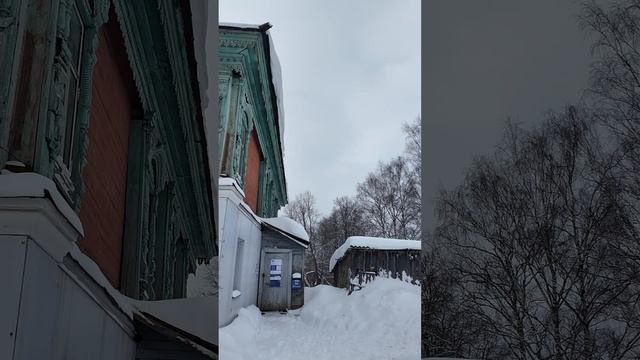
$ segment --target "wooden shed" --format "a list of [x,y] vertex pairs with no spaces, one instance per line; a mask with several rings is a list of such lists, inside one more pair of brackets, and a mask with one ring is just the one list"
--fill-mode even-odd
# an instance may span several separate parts
[[407,280],[412,282],[418,275],[419,267],[419,259],[422,241],[355,236],[349,238],[335,251],[330,260],[330,270],[333,276],[335,286],[350,289],[355,284],[360,286],[378,276],[383,276]]
[[302,307],[304,303],[304,286],[303,282],[304,266],[304,251],[309,245],[309,237],[301,225],[286,217],[263,219],[262,226],[262,231],[260,265],[260,275],[258,293],[258,307],[263,311],[284,311]]

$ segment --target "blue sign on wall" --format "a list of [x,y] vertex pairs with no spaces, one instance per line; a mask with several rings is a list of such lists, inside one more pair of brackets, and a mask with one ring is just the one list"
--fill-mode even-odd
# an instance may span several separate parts
[[302,283],[301,279],[292,279],[292,284],[291,282],[292,288],[293,289],[300,289],[302,287]]

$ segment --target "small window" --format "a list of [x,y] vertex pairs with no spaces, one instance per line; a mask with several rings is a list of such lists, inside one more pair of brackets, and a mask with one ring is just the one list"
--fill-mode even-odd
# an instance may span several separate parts
[[242,282],[242,276],[244,253],[244,245],[245,241],[241,239],[238,239],[236,252],[235,263],[235,267],[233,287],[234,298],[240,295],[242,290],[241,288]]

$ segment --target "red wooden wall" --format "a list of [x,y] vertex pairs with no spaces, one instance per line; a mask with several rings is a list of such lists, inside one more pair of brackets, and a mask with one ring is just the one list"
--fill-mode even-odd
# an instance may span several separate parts
[[252,210],[257,214],[258,212],[258,200],[260,176],[260,164],[263,157],[260,148],[259,140],[255,129],[253,129],[251,133],[248,149],[247,168],[245,180],[245,186],[244,190],[246,199],[245,200]]
[[79,245],[86,254],[92,258],[115,287],[119,287],[124,223],[129,126],[133,109],[139,108],[139,103],[132,73],[127,57],[121,32],[112,9],[108,23],[101,28],[99,46],[97,52],[97,62],[93,74],[92,95],[90,113],[89,142],[87,154],[87,164],[84,169],[82,175],[86,191],[81,203],[80,216],[85,232],[85,238],[79,240]]

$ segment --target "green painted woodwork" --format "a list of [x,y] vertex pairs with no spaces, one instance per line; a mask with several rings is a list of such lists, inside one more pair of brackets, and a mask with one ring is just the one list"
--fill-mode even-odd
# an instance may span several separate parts
[[283,167],[281,142],[278,124],[277,104],[273,104],[273,100],[267,53],[268,45],[265,34],[260,31],[230,29],[225,27],[220,29],[218,52],[220,64],[219,69],[219,148],[221,156],[220,169],[221,175],[232,177],[243,188],[246,174],[248,145],[251,130],[255,128],[257,133],[264,159],[260,166],[260,180],[258,216],[269,217],[276,216],[279,208],[287,203],[286,181]]
[[19,67],[19,63],[16,59],[16,51],[20,46],[20,40],[18,35],[23,31],[24,25],[22,19],[26,10],[26,2],[22,0],[2,0],[0,3],[0,70],[0,109],[0,168],[2,168],[7,160],[18,160],[13,158],[9,159],[9,135],[10,131],[9,115],[11,111],[15,95],[15,87],[10,85],[15,82]]
[[[198,122],[202,122],[191,81],[191,70],[188,62],[179,3],[169,0],[128,1],[114,0],[113,3],[122,29],[129,58],[146,119],[132,126],[131,130],[144,137],[144,141],[132,141],[130,148],[137,149],[130,154],[129,169],[136,176],[128,180],[127,200],[131,192],[131,202],[127,201],[125,246],[137,252],[124,254],[122,278],[124,291],[131,296],[146,299],[156,299],[184,296],[175,292],[175,288],[185,292],[186,271],[175,264],[193,268],[198,261],[211,258],[217,252],[212,204],[213,200],[207,191],[211,179],[205,170],[204,143]],[[144,171],[134,170],[136,166],[143,167]],[[141,181],[143,186],[134,184]]]
[[[44,88],[41,114],[36,138],[33,165],[35,171],[54,179],[61,192],[77,210],[84,192],[84,188],[81,177],[81,172],[86,162],[86,154],[88,143],[87,132],[90,114],[92,72],[96,62],[96,52],[98,41],[98,29],[106,20],[106,14],[109,4],[107,0],[96,0],[92,6],[84,0],[61,0],[54,3],[50,19],[53,26],[50,30],[53,40],[48,51],[50,55],[46,63],[47,75],[43,84]],[[75,104],[68,103],[69,92],[76,92],[76,86],[70,87],[70,71],[72,55],[70,48],[70,19],[76,7],[84,27],[84,34],[81,47],[80,63],[77,84],[77,110],[74,117],[68,109]],[[73,137],[70,144],[71,161],[64,163],[63,158],[65,132],[70,121],[74,121]]]
[[[77,212],[86,193],[81,173],[86,165],[91,115],[92,74],[95,67],[100,28],[108,19],[109,9],[113,6],[123,34],[128,58],[142,106],[143,115],[130,121],[129,150],[121,280],[121,290],[132,298],[157,299],[185,296],[187,273],[195,271],[196,264],[217,255],[215,220],[202,117],[197,84],[192,84],[195,67],[190,60],[182,13],[183,2],[172,0],[50,0],[0,0],[0,66],[17,70],[25,61],[19,57],[23,45],[34,49],[34,71],[39,70],[44,77],[25,83],[34,104],[29,113],[20,117],[18,126],[11,107],[20,89],[15,71],[0,72],[0,147],[7,148],[12,140],[26,145],[20,148],[19,159],[39,173],[54,179],[60,191]],[[78,76],[77,110],[69,160],[65,162],[63,141],[69,120],[70,62],[73,57],[70,42],[70,19],[76,6],[84,26],[80,69]],[[21,43],[26,33],[38,37],[35,45]],[[6,152],[0,150],[0,168],[8,158]]]

